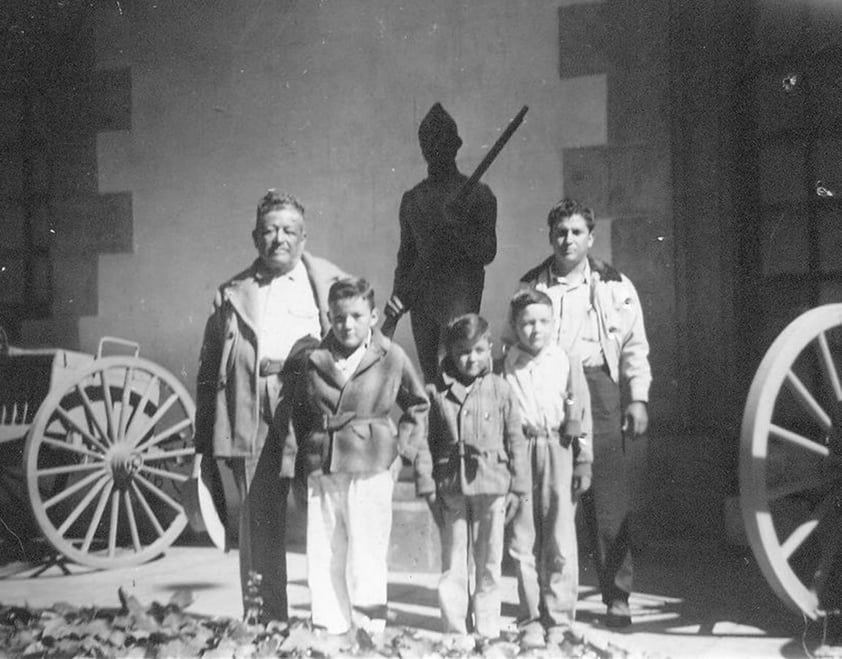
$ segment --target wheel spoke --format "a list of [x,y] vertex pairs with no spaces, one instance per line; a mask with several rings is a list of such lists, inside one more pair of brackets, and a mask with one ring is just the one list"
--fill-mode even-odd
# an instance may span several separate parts
[[786,441],[794,445],[807,450],[823,457],[828,457],[830,453],[828,448],[799,434],[771,423],[769,429],[770,435]]
[[89,491],[82,500],[65,520],[58,530],[58,535],[63,537],[66,532],[78,518],[81,514],[88,506],[93,499],[110,480],[107,476],[103,476]]
[[138,473],[136,476],[137,480],[164,502],[179,513],[183,512],[183,507],[147,479]]
[[815,508],[811,516],[794,530],[781,545],[781,550],[785,558],[789,560],[793,554],[809,537],[816,529],[820,521],[833,509],[836,497],[835,493],[823,498],[821,503]]
[[829,346],[825,332],[821,332],[817,338],[819,346],[821,359],[820,361],[827,379],[831,386],[837,402],[842,402],[842,385]]
[[164,530],[157,519],[145,497],[137,485],[137,482],[133,480],[131,486],[137,498],[148,518],[153,525],[159,537],[164,535]]
[[82,489],[103,476],[103,472],[99,471],[98,472],[90,474],[73,485],[63,490],[58,494],[43,502],[44,510],[48,509],[65,499],[76,492]]
[[58,440],[45,437],[42,441],[43,445],[51,446],[60,451],[67,451],[87,456],[100,461],[104,459],[102,454],[93,451],[80,445],[75,445],[70,443],[65,440]]
[[93,517],[88,526],[88,530],[85,537],[81,550],[84,553],[88,553],[95,534],[103,515],[107,503],[113,489],[113,480],[109,479],[99,497]]
[[108,556],[111,557],[115,556],[117,534],[119,519],[119,513],[120,491],[116,489],[112,491],[111,500],[111,513],[109,529],[108,552]]
[[195,447],[185,447],[180,449],[170,450],[159,450],[152,453],[146,453],[144,456],[144,462],[148,463],[149,462],[191,456],[195,455]]
[[133,445],[137,445],[147,433],[151,431],[164,415],[168,412],[170,407],[178,400],[178,396],[174,393],[161,405],[153,416],[147,420],[140,431],[131,430],[131,435],[126,439]]
[[106,443],[110,443],[108,440],[108,435],[106,431],[102,426],[99,419],[96,415],[92,403],[85,390],[82,382],[77,383],[75,388],[81,399],[87,414],[87,418],[92,422],[100,436]]
[[193,421],[189,418],[185,418],[170,427],[164,431],[155,435],[147,441],[137,446],[136,449],[140,451],[145,450],[159,443],[165,439],[175,434],[192,425]]
[[825,433],[831,433],[832,422],[830,417],[819,404],[798,377],[791,370],[787,373],[785,381],[789,389],[802,407],[821,427]]
[[122,439],[125,435],[130,400],[131,388],[130,390],[131,378],[135,369],[127,366],[123,386],[120,415],[119,419],[117,435],[118,439]]
[[107,450],[107,448],[87,430],[81,427],[64,409],[60,407],[56,407],[56,411],[63,421],[79,433],[92,444],[99,448],[104,454]]
[[105,408],[108,432],[108,436],[112,444],[117,441],[117,434],[115,426],[114,411],[113,403],[109,384],[106,377],[107,370],[104,369],[99,372],[103,393],[103,397]]
[[35,474],[37,478],[54,475],[74,473],[78,472],[94,470],[101,470],[104,464],[103,460],[97,463],[85,464],[78,464],[47,468],[37,470]]
[[136,424],[141,422],[140,416],[143,417],[143,412],[148,404],[159,380],[158,376],[152,376],[147,383],[140,400],[138,404],[134,409],[128,422],[128,426],[124,434],[124,439],[133,436],[133,430]]
[[130,495],[128,490],[123,491],[123,498],[129,524],[133,545],[136,552],[141,551],[141,545],[134,510],[131,501]]
[[186,482],[190,477],[189,475],[153,467],[144,464],[140,471],[179,482]]
[[822,476],[811,475],[773,487],[768,488],[768,499],[770,502],[778,500],[794,494],[810,490],[818,490],[838,483],[842,478],[842,474],[838,474],[833,476]]

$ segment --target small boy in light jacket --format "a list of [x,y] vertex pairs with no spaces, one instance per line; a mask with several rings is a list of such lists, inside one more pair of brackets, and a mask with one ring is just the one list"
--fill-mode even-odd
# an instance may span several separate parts
[[507,352],[504,362],[504,376],[515,392],[527,444],[531,491],[513,518],[509,552],[515,563],[518,578],[519,608],[518,624],[521,630],[521,644],[524,649],[541,648],[547,644],[560,645],[571,631],[578,595],[578,556],[575,519],[576,499],[590,487],[592,463],[590,397],[581,363],[569,357],[553,340],[554,317],[551,299],[541,291],[527,289],[517,293],[510,302],[510,323],[518,341]]
[[[297,389],[294,416],[294,437],[303,438],[297,446],[289,448],[285,457],[289,465],[297,459],[308,476],[307,562],[313,624],[332,634],[343,634],[358,626],[373,635],[383,634],[387,615],[387,558],[392,520],[393,469],[399,454],[413,462],[424,444],[428,403],[423,384],[405,352],[375,329],[378,317],[372,288],[364,279],[350,278],[337,281],[330,287],[328,299],[331,330],[319,347],[310,353]],[[390,416],[396,406],[402,410],[397,429]]]
[[[525,448],[517,402],[512,388],[501,376],[491,373],[491,341],[487,322],[475,313],[459,316],[448,325],[445,335],[446,355],[437,380],[426,388],[431,402],[428,437],[429,456],[420,456],[416,463],[417,494],[425,496],[440,530],[442,547],[442,574],[437,589],[445,634],[468,634],[466,619],[472,599],[474,629],[481,642],[499,637],[501,600],[500,585],[506,515],[520,505],[520,497],[529,491]],[[475,568],[475,593],[469,593],[469,564]]]

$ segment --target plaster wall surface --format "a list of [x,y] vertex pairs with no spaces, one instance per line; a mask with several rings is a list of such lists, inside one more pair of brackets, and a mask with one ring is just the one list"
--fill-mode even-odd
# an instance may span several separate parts
[[[97,148],[100,192],[130,191],[133,199],[133,253],[100,256],[98,313],[80,319],[80,348],[92,351],[103,333],[140,340],[143,354],[170,369],[192,388],[203,328],[216,285],[251,263],[255,254],[250,236],[257,199],[271,186],[294,193],[307,206],[308,249],[373,282],[381,305],[389,294],[399,236],[397,217],[401,194],[427,174],[416,139],[417,124],[432,104],[439,100],[456,119],[464,144],[457,159],[461,169],[469,174],[520,106],[530,105],[526,120],[484,178],[498,197],[498,256],[487,272],[483,310],[498,334],[519,274],[549,253],[544,222],[548,209],[563,193],[562,150],[606,142],[606,76],[590,75],[561,80],[558,69],[558,2],[517,0],[404,2],[349,0],[330,2],[181,1],[176,3],[128,3],[100,6],[97,25],[97,65],[101,68],[130,67],[132,88],[131,131],[100,133]],[[409,322],[401,322],[395,339],[411,350]],[[610,240],[597,237],[597,255],[610,259]]]

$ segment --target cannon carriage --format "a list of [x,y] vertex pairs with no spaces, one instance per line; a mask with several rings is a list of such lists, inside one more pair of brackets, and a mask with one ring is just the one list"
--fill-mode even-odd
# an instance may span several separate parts
[[745,405],[741,430],[739,479],[741,508],[748,539],[763,575],[780,600],[794,612],[815,619],[841,615],[842,596],[842,304],[829,304],[812,308],[792,321],[771,344],[754,376]]
[[196,482],[200,464],[193,445],[195,406],[188,392],[177,378],[155,363],[139,356],[139,344],[110,336],[102,338],[95,355],[60,349],[23,349],[10,346],[0,330],[0,486],[9,515],[25,519],[28,532],[40,533],[59,556],[93,568],[117,568],[143,563],[159,555],[177,539],[189,523],[196,530],[205,530]]

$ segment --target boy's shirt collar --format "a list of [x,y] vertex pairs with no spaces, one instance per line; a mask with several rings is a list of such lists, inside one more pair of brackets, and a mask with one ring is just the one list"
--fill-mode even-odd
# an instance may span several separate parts
[[447,356],[442,363],[440,377],[444,386],[449,392],[460,404],[464,402],[471,390],[475,389],[481,379],[491,372],[490,366],[486,365],[482,372],[467,385],[458,379],[455,366]]
[[534,355],[517,344],[513,344],[507,353],[506,358],[512,367],[521,367],[531,362],[542,361],[553,356],[560,348],[554,344],[548,345],[536,355]]
[[[336,339],[331,330],[322,342],[320,347],[312,351],[309,358],[310,362],[325,376],[329,376],[336,386],[342,387],[343,383],[340,377],[341,372],[337,365],[334,355],[334,347],[336,343]],[[351,376],[361,373],[379,360],[388,352],[390,341],[377,330],[373,330],[370,334],[360,361]]]

